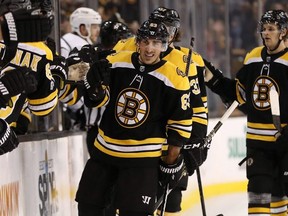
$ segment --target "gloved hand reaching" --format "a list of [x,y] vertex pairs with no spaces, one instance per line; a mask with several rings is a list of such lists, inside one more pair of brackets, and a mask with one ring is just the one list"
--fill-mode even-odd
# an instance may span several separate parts
[[182,149],[181,148],[181,153],[183,154],[185,165],[187,169],[187,171],[190,177],[194,172],[194,171],[204,163],[207,158],[208,147],[206,146],[204,146],[204,139],[198,138],[196,139],[194,139],[190,140],[188,144],[184,145]]
[[102,59],[98,61],[94,63],[93,63],[89,70],[84,79],[84,85],[87,91],[89,98],[93,101],[101,100],[105,94],[104,89],[105,91],[105,86],[108,86],[110,82],[111,65],[108,60],[104,59]]
[[211,89],[217,85],[221,78],[222,79],[224,77],[222,71],[216,68],[215,67],[212,63],[205,59],[203,59],[205,64],[205,70],[206,68],[205,75],[205,81],[207,86]]

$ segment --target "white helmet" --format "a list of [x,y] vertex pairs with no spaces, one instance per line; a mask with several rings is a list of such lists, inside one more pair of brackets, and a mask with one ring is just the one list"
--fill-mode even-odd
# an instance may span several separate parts
[[[73,32],[77,32],[81,37],[86,38],[90,43],[91,29],[92,28],[90,28],[92,24],[96,24],[100,25],[102,23],[102,19],[99,13],[94,10],[90,8],[85,7],[81,7],[77,9],[70,15],[70,24]],[[88,32],[88,36],[83,36],[80,32],[80,25],[83,24],[84,24]]]

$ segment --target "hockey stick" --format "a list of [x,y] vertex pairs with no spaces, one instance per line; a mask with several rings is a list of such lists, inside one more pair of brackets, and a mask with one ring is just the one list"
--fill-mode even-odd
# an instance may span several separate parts
[[202,213],[203,216],[206,216],[206,210],[204,196],[203,190],[201,177],[199,165],[196,169],[197,178],[198,186],[199,193],[201,205]]
[[187,60],[186,68],[185,71],[185,75],[188,76],[189,74],[190,67],[192,56],[193,49],[194,43],[194,37],[191,37],[190,45],[191,47],[189,49]]
[[[223,124],[228,118],[232,113],[238,105],[238,102],[235,100],[227,110],[218,122],[210,132],[206,138],[204,138],[204,147],[210,148],[212,138],[220,128]],[[199,193],[200,197],[202,212],[203,216],[206,216],[206,210],[204,196],[203,190],[201,177],[199,165],[196,169],[197,178],[198,186]],[[221,216],[223,214],[221,214],[217,216]]]
[[[169,188],[165,188],[167,189],[167,193],[165,196],[165,192],[164,190],[164,194],[159,198],[155,204],[154,211],[155,212],[161,205],[163,203],[166,205],[167,204],[162,201],[166,201],[165,202],[168,200],[164,200],[164,199],[166,195],[166,199],[170,193],[178,184],[182,178],[186,175],[188,175],[186,169],[184,169],[179,178],[179,179],[175,185],[171,188],[167,187]],[[164,211],[165,213],[165,208]]]
[[239,103],[235,100],[226,111],[221,118],[217,123],[206,137],[205,139],[204,137],[204,147],[210,148],[212,139],[216,133],[220,128],[223,124],[237,107]]
[[269,93],[270,101],[271,110],[273,123],[276,128],[278,132],[275,135],[276,139],[277,138],[281,135],[281,127],[280,112],[279,101],[279,97],[277,91],[275,89],[271,89]]

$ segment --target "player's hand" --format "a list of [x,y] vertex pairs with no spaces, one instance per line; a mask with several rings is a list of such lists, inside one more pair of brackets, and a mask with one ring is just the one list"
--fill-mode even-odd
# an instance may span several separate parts
[[216,68],[215,67],[212,63],[205,59],[203,59],[205,64],[205,79],[206,85],[210,88],[212,88],[217,85],[220,80],[220,79],[224,77],[222,71]]
[[4,154],[11,151],[16,148],[19,144],[18,138],[17,137],[13,130],[10,127],[5,120],[1,119],[0,120],[0,140],[1,138],[0,147],[0,155]]
[[65,81],[67,80],[68,68],[66,64],[66,60],[65,58],[61,56],[56,55],[53,57],[53,61],[50,65],[50,68],[52,75],[57,83],[58,83],[60,89],[63,89],[65,85]]
[[12,40],[17,36],[16,40],[19,42],[32,42],[45,41],[51,32],[53,25],[53,16],[45,14],[35,8],[30,9],[22,8],[11,12],[7,10],[3,15],[3,18],[1,22],[1,28],[3,36],[4,42],[5,44],[9,45]]
[[194,172],[196,168],[201,166],[205,161],[207,158],[208,146],[204,146],[204,139],[199,138],[197,139],[193,139],[189,141],[190,142],[186,144],[182,147],[181,152],[183,155],[188,174],[189,174],[190,177]]
[[106,59],[107,56],[113,53],[115,53],[115,50],[103,50],[97,47],[95,47],[91,45],[84,45],[81,49],[79,53],[79,57],[85,62],[92,64],[95,62],[105,59]]
[[105,92],[104,92],[106,87],[105,86],[109,85],[110,80],[110,76],[111,68],[110,70],[111,65],[106,59],[102,59],[102,60],[96,62],[91,66],[84,79],[84,85],[87,91],[89,98],[94,101],[98,100],[104,96]]
[[183,156],[180,154],[174,164],[168,164],[161,159],[159,161],[159,181],[160,185],[164,187],[168,182],[169,184],[169,186],[172,187],[176,185],[174,184],[177,184],[183,173],[184,172],[186,172],[184,163]]
[[35,91],[36,91],[38,82],[37,81],[35,76],[35,72],[34,72],[30,69],[26,67],[21,67],[23,68],[19,68],[4,72],[3,73],[0,78],[0,106],[3,107],[7,106],[9,101],[11,97],[23,93],[29,94]]

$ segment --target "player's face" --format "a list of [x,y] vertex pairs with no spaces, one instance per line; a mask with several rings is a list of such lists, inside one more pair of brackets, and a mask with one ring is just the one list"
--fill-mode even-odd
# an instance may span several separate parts
[[100,33],[100,25],[96,24],[91,24],[90,31],[91,29],[91,33],[90,38],[93,43],[94,43],[96,42],[98,37]]
[[278,46],[277,45],[281,36],[281,32],[276,24],[268,23],[267,24],[263,24],[261,31],[261,34],[264,41],[265,46],[270,50],[274,50],[273,49]]
[[140,61],[146,64],[151,65],[149,64],[154,64],[160,61],[160,55],[163,50],[163,45],[161,40],[153,39],[144,39],[140,41],[138,45],[139,47],[140,57]]

